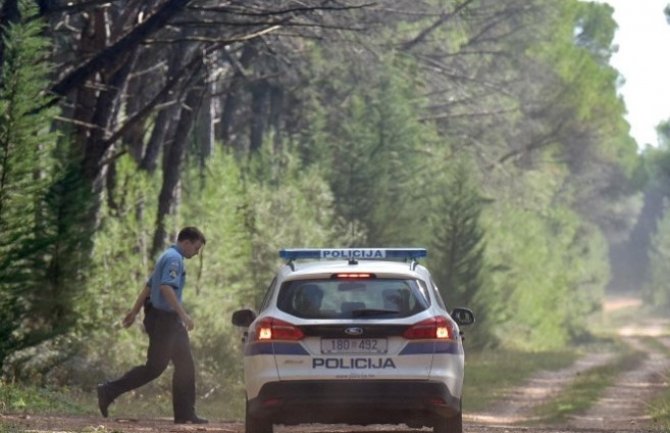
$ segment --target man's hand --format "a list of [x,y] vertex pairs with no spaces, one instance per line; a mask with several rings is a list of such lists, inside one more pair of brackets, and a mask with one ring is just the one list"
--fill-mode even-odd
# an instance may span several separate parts
[[134,322],[137,314],[133,311],[131,311],[127,313],[122,322],[123,326],[126,328],[130,327]]
[[188,314],[184,313],[184,314],[181,318],[183,324],[185,328],[189,331],[193,330],[194,328],[194,323],[190,316]]

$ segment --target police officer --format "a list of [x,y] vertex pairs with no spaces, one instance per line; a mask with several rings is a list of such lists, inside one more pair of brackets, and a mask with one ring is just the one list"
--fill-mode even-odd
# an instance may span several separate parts
[[119,395],[143,385],[158,377],[172,360],[174,367],[172,391],[174,422],[178,424],[190,423],[203,424],[209,422],[195,414],[195,371],[188,332],[194,328],[194,322],[182,306],[182,297],[185,281],[184,258],[189,259],[198,254],[206,239],[202,232],[194,227],[185,227],[179,232],[176,245],[169,247],[160,257],[147,283],[141,291],[135,303],[123,320],[124,327],[130,327],[143,305],[145,310],[144,325],[149,337],[149,344],[146,364],[135,367],[118,379],[98,385],[97,389],[98,405],[103,417],[108,417],[108,407]]

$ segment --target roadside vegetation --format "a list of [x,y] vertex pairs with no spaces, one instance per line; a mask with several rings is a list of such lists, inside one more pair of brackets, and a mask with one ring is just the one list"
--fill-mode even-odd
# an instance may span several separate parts
[[[663,431],[670,431],[670,387],[666,386],[665,390],[656,398],[649,403],[647,411],[657,425],[664,429]],[[651,344],[653,344],[655,348],[665,354],[666,356],[670,357],[670,349],[667,345],[659,343],[657,339],[651,339]],[[670,371],[668,371],[660,378],[666,385],[670,383]]]
[[76,389],[50,389],[41,387],[16,384],[11,384],[0,382],[0,413],[52,415],[57,414],[79,415],[90,414],[89,408],[90,404],[91,395]]
[[665,391],[660,397],[650,403],[649,409],[649,413],[654,421],[666,431],[670,431],[670,391]]

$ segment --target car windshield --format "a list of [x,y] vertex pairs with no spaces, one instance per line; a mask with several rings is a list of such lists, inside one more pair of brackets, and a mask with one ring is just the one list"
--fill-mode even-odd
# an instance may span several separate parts
[[370,279],[343,280],[337,279],[309,280],[297,280],[285,282],[280,289],[277,305],[280,310],[295,316],[303,318],[394,318],[411,316],[429,307],[429,299],[426,286],[418,280],[408,279],[390,279],[374,278]]

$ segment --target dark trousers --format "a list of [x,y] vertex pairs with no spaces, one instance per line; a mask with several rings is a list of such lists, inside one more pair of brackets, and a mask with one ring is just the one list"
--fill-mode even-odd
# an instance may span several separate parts
[[161,375],[172,360],[174,367],[172,383],[172,392],[174,419],[189,419],[195,416],[195,378],[194,363],[191,351],[188,333],[176,314],[162,311],[154,308],[147,308],[145,312],[144,326],[149,336],[149,344],[146,364],[135,367],[118,379],[107,383],[106,388],[114,398],[126,392],[142,386]]

